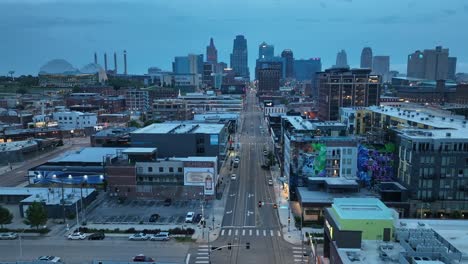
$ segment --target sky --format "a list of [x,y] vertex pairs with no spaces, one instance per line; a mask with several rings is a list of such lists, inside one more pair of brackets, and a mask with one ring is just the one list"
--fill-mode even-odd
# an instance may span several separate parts
[[366,46],[372,47],[374,55],[391,55],[391,69],[406,73],[407,55],[417,50],[429,49],[441,45],[450,49],[450,56],[458,57],[457,72],[468,72],[468,36],[466,28],[468,24],[468,1],[463,0],[241,0],[24,0],[0,0],[0,75],[5,75],[12,69],[16,75],[27,74],[37,75],[40,67],[50,60],[60,58],[68,61],[77,68],[93,61],[94,52],[98,52],[98,62],[103,65],[103,53],[107,52],[109,66],[113,68],[113,51],[118,52],[119,69],[123,69],[122,51],[127,49],[129,74],[145,74],[148,67],[154,66],[170,71],[173,58],[191,53],[205,54],[210,37],[214,38],[219,60],[228,63],[235,35],[242,34],[247,38],[249,53],[249,63],[251,74],[258,54],[258,45],[263,41],[275,45],[275,54],[280,54],[283,49],[292,49],[295,58],[322,57],[323,70],[335,64],[336,54],[341,48],[347,51],[349,64],[353,67],[359,67],[361,49]]

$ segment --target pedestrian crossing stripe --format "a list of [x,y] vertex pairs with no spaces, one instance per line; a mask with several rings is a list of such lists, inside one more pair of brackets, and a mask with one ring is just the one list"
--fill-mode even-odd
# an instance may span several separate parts
[[266,230],[263,230],[263,235],[266,236]]
[[208,245],[199,245],[199,247],[204,248],[208,248],[210,246]]
[[279,231],[277,231],[277,235],[280,236],[281,236],[281,232]]
[[206,252],[199,252],[196,254],[201,255],[207,255],[210,253]]
[[[230,235],[239,236],[237,235],[246,236],[253,236],[253,235],[266,237],[269,233],[269,236],[274,237],[276,234],[279,238],[282,234],[281,231],[268,229],[256,229],[254,234],[253,229],[242,229],[241,233],[239,229],[222,229],[220,233],[220,236],[232,236]],[[199,247],[209,247],[205,245],[201,246]],[[297,249],[301,249],[300,247]]]
[[230,237],[231,235],[231,231],[233,230],[229,229],[228,234]]
[[242,236],[245,236],[245,229],[243,229],[242,232]]
[[225,232],[224,228],[223,230],[222,228],[221,235],[222,236],[223,236]]
[[198,251],[207,251],[210,249],[206,248],[199,248]]
[[259,230],[256,230],[256,235],[259,236]]
[[238,229],[236,229],[235,232],[235,236],[239,235],[238,234]]
[[270,230],[271,237],[272,236],[274,236],[274,234],[273,230]]
[[209,257],[207,256],[197,256],[196,259],[209,259]]
[[252,236],[252,230],[249,230],[249,235]]

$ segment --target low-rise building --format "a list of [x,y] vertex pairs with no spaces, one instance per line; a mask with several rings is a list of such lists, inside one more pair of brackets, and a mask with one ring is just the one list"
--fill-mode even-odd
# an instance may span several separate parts
[[56,121],[61,129],[74,130],[82,130],[86,128],[93,128],[97,123],[97,115],[94,113],[85,113],[74,111],[70,112],[54,112],[52,115],[52,119]]
[[178,120],[182,121],[187,120],[192,120],[193,116],[192,110],[187,107],[187,101],[179,99],[161,99],[157,100],[154,100],[152,106],[147,113],[147,120],[170,121],[174,121]]

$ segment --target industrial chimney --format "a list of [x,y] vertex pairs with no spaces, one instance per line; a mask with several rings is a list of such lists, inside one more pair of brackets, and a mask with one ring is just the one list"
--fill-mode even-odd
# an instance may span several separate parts
[[117,64],[117,56],[115,51],[114,53],[114,74],[117,74],[117,69],[118,71]]
[[95,51],[94,56],[94,63],[97,64],[97,54]]
[[107,53],[104,53],[104,68],[107,73],[108,68],[107,67]]
[[127,75],[127,53],[125,49],[124,52],[124,74]]

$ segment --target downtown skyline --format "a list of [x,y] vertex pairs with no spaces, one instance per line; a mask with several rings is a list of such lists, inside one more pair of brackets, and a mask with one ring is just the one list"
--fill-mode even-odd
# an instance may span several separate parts
[[[294,6],[282,1],[256,1],[252,3],[241,1],[237,6],[225,0],[215,5],[212,0],[196,5],[185,1],[162,2],[138,1],[132,4],[128,1],[113,2],[111,6],[105,1],[95,3],[91,1],[13,1],[0,1],[1,31],[3,35],[10,36],[10,40],[0,43],[0,75],[6,75],[9,70],[16,70],[15,75],[28,74],[36,75],[40,67],[48,61],[57,58],[62,58],[79,67],[93,61],[93,53],[98,52],[98,62],[102,65],[104,51],[110,54],[127,50],[129,74],[146,74],[147,68],[155,66],[169,71],[173,57],[189,53],[204,54],[205,48],[212,36],[218,50],[218,61],[229,63],[235,35],[243,35],[247,38],[249,57],[249,68],[253,70],[258,51],[258,45],[264,41],[275,46],[275,55],[279,55],[283,49],[292,49],[295,59],[321,57],[324,69],[335,65],[336,53],[342,49],[346,50],[350,67],[359,67],[362,48],[368,46],[372,48],[375,55],[389,55],[391,59],[391,69],[406,73],[407,56],[417,50],[430,49],[440,45],[450,49],[450,54],[458,58],[457,72],[468,72],[468,56],[465,46],[468,36],[453,33],[456,26],[467,22],[468,6],[462,1],[454,1],[449,4],[426,0],[424,7],[415,1],[382,1],[378,6],[365,0],[317,2],[300,1]],[[357,16],[346,16],[356,11]],[[405,39],[397,42],[393,39]],[[351,33],[349,27],[354,27]]]

